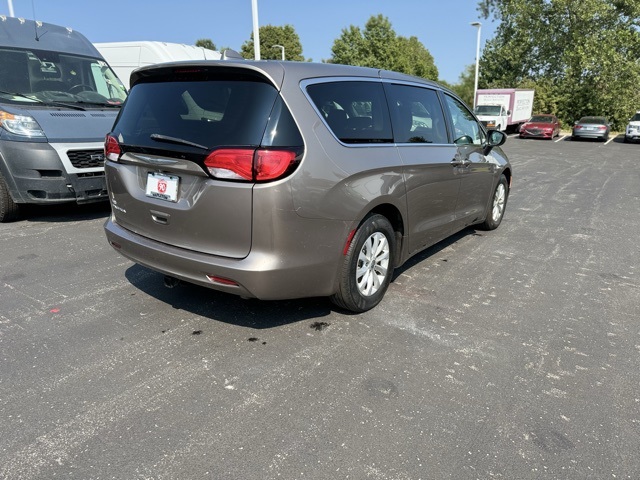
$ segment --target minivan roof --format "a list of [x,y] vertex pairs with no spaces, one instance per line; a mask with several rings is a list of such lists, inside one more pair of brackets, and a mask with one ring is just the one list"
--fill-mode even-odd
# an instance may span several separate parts
[[0,18],[0,46],[37,50],[47,50],[74,54],[96,58],[102,58],[102,56],[89,40],[80,33],[70,28],[42,22],[29,20],[21,18],[2,16]]
[[214,60],[210,61],[195,61],[173,62],[160,65],[145,66],[137,70],[132,74],[131,81],[132,86],[141,78],[152,75],[157,71],[159,72],[178,67],[188,68],[214,66],[249,69],[259,72],[272,79],[276,85],[281,85],[286,71],[287,77],[291,80],[301,81],[312,78],[331,77],[348,77],[379,78],[402,81],[415,82],[442,88],[439,84],[430,80],[387,70],[338,64],[268,60],[258,61]]

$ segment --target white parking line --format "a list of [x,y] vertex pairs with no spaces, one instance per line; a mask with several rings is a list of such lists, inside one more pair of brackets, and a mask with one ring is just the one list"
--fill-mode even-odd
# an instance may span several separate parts
[[608,141],[607,142],[606,141],[604,145],[607,145],[608,144],[616,138],[617,138],[617,134],[616,136],[610,137]]
[[557,143],[563,140],[569,136],[570,136],[569,134],[565,134],[561,136],[556,140],[553,142]]

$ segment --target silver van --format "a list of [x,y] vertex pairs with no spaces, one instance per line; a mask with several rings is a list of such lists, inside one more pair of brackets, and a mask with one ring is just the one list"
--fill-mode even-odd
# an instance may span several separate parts
[[30,203],[45,204],[68,202],[88,202],[107,199],[104,172],[103,146],[105,134],[109,132],[126,96],[126,89],[93,45],[81,34],[71,29],[55,25],[16,18],[0,16],[0,223],[18,218],[20,204]]
[[164,274],[169,285],[181,280],[241,296],[269,300],[329,295],[337,306],[357,313],[378,305],[392,279],[394,269],[425,248],[472,224],[490,230],[502,223],[513,171],[501,147],[507,137],[500,131],[487,132],[465,104],[451,92],[430,81],[388,71],[340,65],[268,61],[204,61],[144,67],[133,73],[130,95],[105,142],[105,169],[112,214],[105,225],[107,240],[123,256]]

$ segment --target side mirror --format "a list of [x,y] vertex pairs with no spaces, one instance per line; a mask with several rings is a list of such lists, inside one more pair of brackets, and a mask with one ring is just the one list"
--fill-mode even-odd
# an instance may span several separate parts
[[509,110],[507,110],[507,115],[511,115],[512,112]]
[[453,144],[460,145],[472,145],[473,143],[473,139],[468,135],[463,135],[455,140]]
[[494,147],[501,146],[506,142],[507,136],[504,132],[496,130],[490,130],[488,133],[488,139],[486,144],[483,150],[483,155],[488,155]]

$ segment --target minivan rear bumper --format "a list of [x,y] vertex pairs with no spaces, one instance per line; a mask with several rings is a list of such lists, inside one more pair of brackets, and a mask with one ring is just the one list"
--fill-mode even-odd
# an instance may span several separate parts
[[[123,228],[115,222],[112,214],[104,225],[105,233],[110,244],[117,252],[135,262],[156,271],[190,283],[241,296],[263,300],[277,300],[332,295],[336,290],[337,275],[342,263],[342,251],[334,249],[329,251],[322,245],[339,245],[334,238],[330,241],[317,238],[319,230],[315,229],[316,242],[311,245],[304,242],[298,242],[298,249],[285,249],[285,253],[277,254],[273,252],[284,250],[275,248],[271,252],[261,251],[255,248],[244,259],[235,259],[201,253],[175,247],[143,237]],[[332,236],[342,236],[349,226],[344,222],[329,222],[334,226]],[[209,279],[208,275],[230,280],[238,285],[215,283]]]

